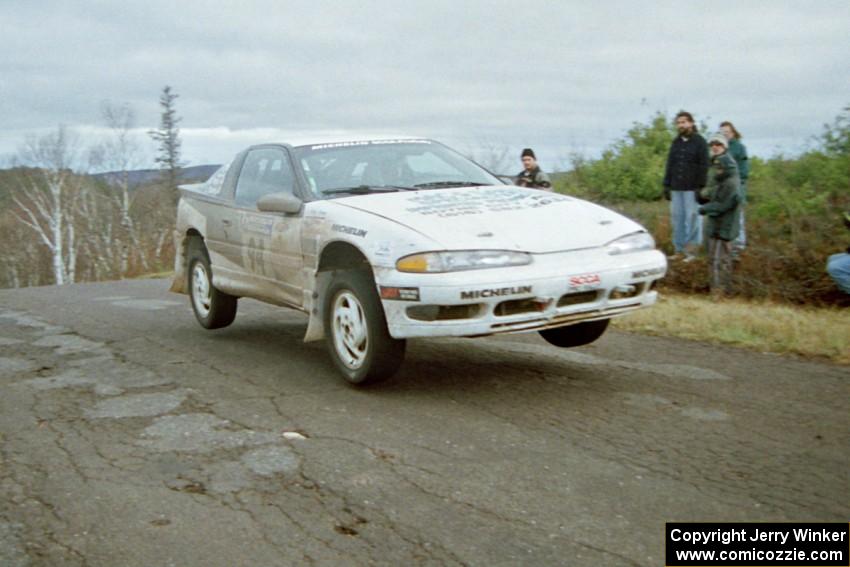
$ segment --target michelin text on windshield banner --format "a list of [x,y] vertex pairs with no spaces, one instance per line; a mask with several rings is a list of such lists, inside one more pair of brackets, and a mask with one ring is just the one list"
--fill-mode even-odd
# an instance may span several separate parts
[[850,567],[850,524],[846,523],[667,523],[665,537],[665,566],[670,567],[730,566],[745,567],[795,566],[806,567]]

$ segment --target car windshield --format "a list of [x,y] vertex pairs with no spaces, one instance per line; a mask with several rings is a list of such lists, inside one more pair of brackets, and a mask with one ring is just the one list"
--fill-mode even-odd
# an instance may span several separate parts
[[301,167],[314,195],[319,198],[367,194],[381,192],[422,190],[483,185],[502,185],[500,180],[470,160],[440,144],[429,140],[418,140],[386,141],[372,141],[323,144],[295,147],[294,152],[296,161]]

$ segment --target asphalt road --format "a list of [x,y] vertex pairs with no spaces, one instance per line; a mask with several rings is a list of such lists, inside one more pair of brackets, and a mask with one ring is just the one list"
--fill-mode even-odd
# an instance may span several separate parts
[[211,333],[197,325],[185,297],[167,293],[165,279],[0,291],[0,566],[41,566],[514,565],[662,565],[665,521],[847,521],[850,517],[850,374],[848,368],[695,343],[612,332],[593,345],[565,351],[549,346],[536,335],[411,342],[402,372],[389,383],[365,391],[349,387],[336,375],[322,343],[301,343],[307,319],[295,312],[243,300],[234,326]]

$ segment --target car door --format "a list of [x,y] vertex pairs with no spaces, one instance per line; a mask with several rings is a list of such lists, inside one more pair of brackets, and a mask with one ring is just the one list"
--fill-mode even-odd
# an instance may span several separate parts
[[234,209],[232,200],[235,183],[244,158],[244,151],[234,159],[226,172],[222,185],[214,195],[205,195],[203,202],[198,205],[206,221],[204,236],[207,249],[213,266],[214,279],[226,278],[227,282],[226,287],[234,291],[233,285],[242,282],[243,271],[241,246],[238,233],[238,211]]
[[244,160],[235,189],[234,203],[238,218],[238,230],[232,233],[241,250],[244,281],[251,296],[274,303],[300,307],[303,303],[302,291],[303,287],[301,241],[301,216],[259,211],[255,205],[262,196],[273,193],[295,193],[295,178],[288,154],[285,149],[278,147],[261,147],[250,150]]

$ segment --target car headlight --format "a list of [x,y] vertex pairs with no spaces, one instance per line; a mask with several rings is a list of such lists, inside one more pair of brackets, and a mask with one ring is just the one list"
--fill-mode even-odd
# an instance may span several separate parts
[[531,264],[532,259],[529,253],[501,250],[470,250],[468,251],[450,251],[419,253],[403,257],[397,261],[396,268],[402,272],[425,273],[434,273],[481,269],[523,265]]
[[608,243],[606,246],[610,255],[615,255],[640,251],[655,249],[655,242],[652,236],[646,232],[638,232],[622,237]]

